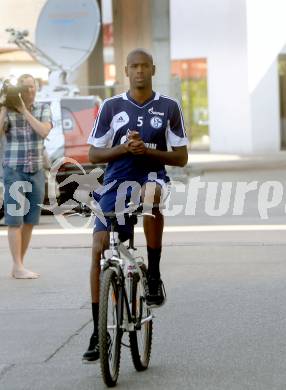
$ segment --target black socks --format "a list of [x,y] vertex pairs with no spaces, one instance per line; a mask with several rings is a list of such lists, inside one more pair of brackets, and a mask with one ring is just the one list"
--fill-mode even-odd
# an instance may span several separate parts
[[147,245],[148,261],[148,277],[159,279],[160,277],[160,267],[159,269],[161,254],[161,247],[159,248],[151,248],[148,246]]
[[98,336],[98,321],[99,307],[99,303],[92,303],[92,313],[94,325],[94,329],[93,336]]

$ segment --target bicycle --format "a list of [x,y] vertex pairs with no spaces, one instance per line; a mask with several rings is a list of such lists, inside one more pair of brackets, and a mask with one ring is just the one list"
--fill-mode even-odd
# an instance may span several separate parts
[[[135,256],[134,237],[134,227],[137,222],[137,217],[148,213],[143,213],[143,206],[139,205],[134,210],[124,214],[128,219],[131,229],[128,247],[121,241],[117,228],[117,219],[118,213],[112,212],[105,213],[104,216],[110,218],[111,226],[109,248],[105,250],[101,262],[99,316],[99,350],[101,371],[105,384],[109,387],[115,386],[118,380],[120,364],[121,350],[122,340],[124,332],[129,332],[130,351],[134,367],[139,372],[147,369],[150,361],[153,330],[153,321],[152,306],[148,306],[146,302],[147,282],[147,270],[142,257]],[[87,216],[88,212],[87,206],[83,206],[79,214]]]

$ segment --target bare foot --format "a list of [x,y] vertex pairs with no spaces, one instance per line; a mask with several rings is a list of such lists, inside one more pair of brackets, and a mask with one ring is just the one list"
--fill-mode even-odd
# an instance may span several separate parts
[[35,279],[39,278],[40,274],[33,272],[29,270],[22,268],[24,269],[13,269],[12,272],[11,276],[17,279]]

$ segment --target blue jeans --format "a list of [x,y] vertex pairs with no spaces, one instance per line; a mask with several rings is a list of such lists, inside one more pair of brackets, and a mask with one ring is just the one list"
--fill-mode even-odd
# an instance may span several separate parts
[[45,186],[45,178],[44,171],[40,170],[34,173],[26,173],[21,170],[8,167],[4,167],[3,170],[4,196],[4,203],[5,223],[9,226],[20,226],[23,224],[27,224],[38,225],[41,211],[40,205],[44,202]]

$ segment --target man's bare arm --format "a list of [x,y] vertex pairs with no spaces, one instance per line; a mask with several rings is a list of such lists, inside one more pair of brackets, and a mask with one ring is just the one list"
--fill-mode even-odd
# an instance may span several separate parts
[[172,147],[172,151],[163,151],[146,147],[144,143],[137,132],[131,132],[128,138],[128,142],[111,148],[100,148],[91,146],[89,152],[89,160],[93,163],[107,163],[117,159],[128,153],[131,153],[135,155],[144,155],[148,157],[152,158],[160,162],[165,165],[176,166],[182,167],[186,165],[188,160],[188,154],[186,146],[178,147]]
[[165,165],[174,166],[184,167],[187,164],[188,160],[188,154],[186,145],[181,147],[174,147],[173,146],[172,151],[163,151],[155,149],[146,148],[145,155],[145,156],[150,157],[160,162]]
[[90,162],[95,163],[107,163],[111,161],[115,160],[123,156],[128,153],[128,144],[126,143],[127,144],[123,144],[110,148],[102,148],[91,146],[89,150],[89,158]]
[[188,154],[186,146],[176,147],[172,147],[172,151],[163,151],[146,147],[143,141],[140,137],[138,131],[132,131],[129,135],[129,140],[128,150],[135,155],[145,155],[154,159],[160,162],[165,165],[176,166],[182,167],[186,165],[188,160]]

